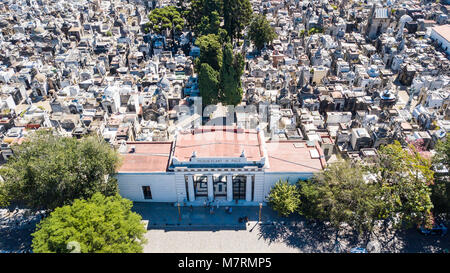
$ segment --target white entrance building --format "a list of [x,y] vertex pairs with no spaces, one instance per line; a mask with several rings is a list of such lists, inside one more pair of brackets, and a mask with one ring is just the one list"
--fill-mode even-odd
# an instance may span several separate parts
[[121,147],[123,163],[117,174],[120,194],[124,197],[133,201],[146,202],[178,202],[183,205],[202,205],[206,202],[212,202],[224,205],[256,205],[265,201],[273,185],[280,179],[285,179],[294,184],[300,179],[308,179],[316,172],[323,169],[325,162],[322,151],[317,144],[300,141],[265,142],[263,133],[255,130],[248,130],[231,127],[202,127],[197,129],[179,133],[173,142],[130,142]]

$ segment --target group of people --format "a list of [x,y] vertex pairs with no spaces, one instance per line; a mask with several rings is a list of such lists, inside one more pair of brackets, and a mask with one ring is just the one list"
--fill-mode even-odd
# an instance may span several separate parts
[[239,217],[239,223],[243,223],[244,221],[244,223],[248,222],[248,216],[243,216],[245,217]]

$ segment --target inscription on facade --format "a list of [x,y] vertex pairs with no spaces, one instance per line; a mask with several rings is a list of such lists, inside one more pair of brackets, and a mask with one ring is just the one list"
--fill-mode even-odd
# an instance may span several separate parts
[[230,163],[241,163],[246,162],[246,159],[244,158],[222,158],[218,159],[206,158],[194,158],[196,159],[191,159],[190,163],[200,163],[205,164]]

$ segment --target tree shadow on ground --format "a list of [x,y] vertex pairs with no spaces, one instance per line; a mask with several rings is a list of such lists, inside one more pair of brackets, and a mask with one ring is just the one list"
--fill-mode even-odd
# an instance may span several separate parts
[[336,233],[335,229],[329,227],[322,223],[305,220],[284,225],[279,224],[271,225],[262,225],[259,231],[261,239],[262,238],[270,243],[277,242],[282,242],[291,247],[300,249],[303,252],[333,252],[334,238]]
[[396,231],[383,225],[369,236],[363,236],[349,227],[338,230],[321,222],[310,221],[305,219],[294,224],[283,225],[279,224],[271,225],[261,225],[259,231],[260,238],[264,239],[268,243],[281,242],[291,247],[296,248],[303,252],[313,253],[320,252],[332,253],[339,252],[349,252],[352,247],[361,247],[366,248],[369,242],[375,242],[380,248],[375,252],[388,253],[397,253],[401,252],[408,253],[431,253],[442,252],[446,249],[450,249],[450,239],[449,235],[442,236],[436,235],[425,236],[421,234],[415,229],[398,230]]
[[14,205],[9,207],[0,207],[0,215],[2,215],[0,218],[0,250],[9,252],[10,251],[31,250],[32,238],[31,234],[36,231],[36,226],[43,217],[44,214],[40,212],[34,212],[28,209]]
[[31,247],[31,242],[32,238],[31,234],[35,231],[35,225],[31,225],[26,227],[20,228],[13,226],[9,226],[0,228],[0,250],[15,251],[19,250],[28,249]]
[[267,225],[261,225],[259,231],[260,238],[262,238],[266,241],[267,241],[269,245],[275,242],[278,242],[286,240],[289,233],[289,227],[288,227],[284,225],[274,224],[276,225],[269,224],[265,224]]
[[381,248],[381,252],[417,253],[438,253],[450,248],[450,238],[448,234],[443,236],[437,235],[429,235],[427,236],[420,233],[416,228],[412,228],[394,231],[384,225],[378,232],[374,232],[374,236],[379,243]]

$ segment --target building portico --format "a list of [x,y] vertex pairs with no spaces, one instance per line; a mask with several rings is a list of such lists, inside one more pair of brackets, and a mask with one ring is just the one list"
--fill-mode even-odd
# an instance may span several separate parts
[[[255,193],[255,188],[263,188],[263,183],[262,179],[263,174],[261,170],[249,169],[196,169],[192,170],[184,169],[180,169],[176,170],[176,181],[184,181],[184,187],[178,186],[179,191],[177,195],[177,202],[184,203],[189,203],[189,205],[202,205],[206,202],[211,202],[230,205],[237,204],[257,203],[262,202],[263,197]],[[257,185],[257,180],[261,184]],[[255,178],[260,177],[260,179]]]

